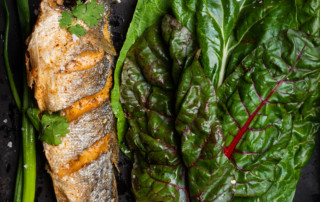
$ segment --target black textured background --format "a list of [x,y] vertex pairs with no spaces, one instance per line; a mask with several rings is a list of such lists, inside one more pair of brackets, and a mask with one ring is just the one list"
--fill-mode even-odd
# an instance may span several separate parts
[[[21,132],[21,125],[20,116],[10,92],[8,81],[4,67],[3,54],[3,45],[5,18],[4,9],[2,0],[0,0],[0,202],[12,201],[14,188]],[[320,143],[318,139],[315,152],[308,165],[303,169],[294,200],[296,202],[305,202],[320,201],[320,156]],[[9,60],[19,92],[21,95],[22,77],[22,71],[24,71],[24,51],[23,42],[20,37],[16,6],[16,0],[7,0],[10,13]],[[110,24],[112,27],[112,32],[115,48],[119,51],[125,39],[125,35],[132,17],[137,0],[122,0],[122,3],[113,5],[110,18]],[[50,177],[44,169],[46,162],[41,144],[38,140],[37,145],[37,176],[36,201],[41,201],[50,202],[55,200],[52,184]],[[117,178],[119,197],[119,201],[134,201],[130,190],[130,176],[131,162],[122,154],[119,163],[120,173]],[[29,0],[30,6],[31,21],[33,25],[39,10],[37,10],[40,0]]]

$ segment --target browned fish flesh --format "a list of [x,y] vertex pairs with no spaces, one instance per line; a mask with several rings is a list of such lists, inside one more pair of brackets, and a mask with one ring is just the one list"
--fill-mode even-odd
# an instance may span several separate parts
[[100,20],[98,26],[91,28],[84,26],[88,34],[82,37],[76,37],[60,27],[59,22],[61,12],[69,8],[64,7],[63,0],[42,0],[40,7],[40,12],[34,29],[27,41],[28,48],[26,55],[28,79],[29,86],[33,88],[40,111],[47,111],[52,112],[61,111],[62,115],[66,116],[69,122],[69,132],[66,137],[62,137],[62,143],[58,146],[43,144],[48,163],[47,169],[52,178],[57,201],[117,201],[117,193],[114,170],[117,166],[118,156],[118,149],[115,126],[115,118],[110,107],[110,89],[112,85],[112,69],[115,52],[111,42],[107,18],[110,7],[110,0],[98,0],[98,3],[103,5],[105,9],[105,17]]

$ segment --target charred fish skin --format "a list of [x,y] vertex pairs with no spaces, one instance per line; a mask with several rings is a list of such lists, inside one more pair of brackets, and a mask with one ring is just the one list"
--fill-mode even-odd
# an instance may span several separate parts
[[50,145],[43,143],[48,164],[47,168],[52,178],[57,201],[117,201],[117,191],[114,171],[118,161],[118,149],[115,126],[115,119],[110,106],[110,89],[112,85],[112,73],[113,57],[115,53],[109,34],[107,19],[110,4],[110,0],[98,0],[98,4],[102,4],[106,10],[105,17],[100,20],[98,26],[91,28],[84,26],[88,34],[79,38],[69,33],[66,29],[62,29],[59,24],[61,12],[68,9],[63,6],[63,0],[42,0],[39,9],[40,13],[33,31],[27,41],[28,48],[26,54],[28,81],[29,86],[34,89],[36,99],[40,110],[52,112],[60,111],[68,118],[70,131],[58,146]]

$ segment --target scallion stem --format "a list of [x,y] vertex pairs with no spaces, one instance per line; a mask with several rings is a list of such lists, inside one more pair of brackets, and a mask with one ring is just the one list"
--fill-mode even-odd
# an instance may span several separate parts
[[[21,101],[16,88],[11,70],[9,63],[8,52],[8,40],[9,32],[10,18],[8,8],[6,2],[6,0],[3,0],[4,4],[6,17],[5,31],[4,38],[4,56],[5,66],[11,90],[12,93],[16,104],[18,109],[21,111]],[[15,187],[14,200],[12,201],[17,202],[21,202],[22,200],[23,177],[23,160],[22,151],[20,148],[19,157],[17,171]]]
[[[4,45],[4,55],[5,65],[10,85],[11,91],[13,95],[15,101],[18,108],[22,114],[22,152],[20,152],[17,174],[14,198],[14,202],[30,202],[34,201],[35,194],[36,178],[36,156],[35,137],[35,133],[34,129],[32,125],[28,119],[26,114],[26,110],[31,106],[32,100],[29,94],[29,90],[27,84],[26,73],[24,73],[23,96],[23,102],[21,107],[21,101],[18,94],[9,64],[8,53],[8,43],[9,25],[10,21],[8,8],[5,0],[4,3],[6,14],[5,40]],[[28,0],[17,0],[17,4],[19,16],[21,31],[23,40],[25,40],[30,32],[30,17]],[[25,67],[23,67],[22,71],[25,72]]]
[[[36,180],[36,144],[35,131],[31,123],[27,117],[27,109],[32,105],[32,101],[27,83],[26,73],[25,67],[23,67],[24,77],[23,89],[22,112],[22,134],[23,156],[23,177],[24,181],[23,186],[23,191],[22,202],[29,202],[34,201],[35,194]],[[17,0],[17,6],[19,17],[21,31],[23,40],[25,40],[30,33],[30,21],[29,4],[28,0]]]
[[[22,202],[30,202],[34,201],[35,194],[36,180],[36,146],[35,131],[27,116],[27,110],[30,106],[29,91],[28,87],[26,83],[26,79],[24,79],[23,101],[22,106],[22,134],[23,156],[23,177],[24,181],[23,186],[23,191]],[[23,77],[26,78],[26,76]]]
[[9,32],[10,18],[8,8],[6,2],[6,0],[3,0],[4,4],[6,17],[6,21],[4,39],[4,58],[5,66],[7,73],[8,78],[11,90],[13,96],[18,109],[21,110],[21,101],[19,97],[18,92],[16,88],[11,70],[9,62],[8,53],[8,44]]
[[14,198],[13,202],[21,202],[22,200],[22,195],[23,179],[23,160],[22,151],[20,148],[19,155],[18,166],[16,178],[15,190],[14,194]]

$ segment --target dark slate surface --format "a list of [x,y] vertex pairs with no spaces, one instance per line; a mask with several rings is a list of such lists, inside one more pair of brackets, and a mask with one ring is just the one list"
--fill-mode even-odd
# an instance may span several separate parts
[[[0,1],[0,153],[0,202],[12,201],[15,181],[16,168],[17,164],[21,132],[21,123],[19,113],[15,106],[14,101],[11,95],[4,67],[3,54],[3,39],[5,18],[4,14],[3,1]],[[302,174],[299,182],[294,200],[296,202],[304,201],[309,202],[316,201],[320,201],[320,161],[319,156],[320,150],[319,139],[317,147],[313,156],[307,166],[303,168]],[[9,57],[10,63],[19,92],[21,93],[21,84],[24,61],[22,41],[20,37],[15,0],[7,0],[10,12],[11,23],[10,26],[9,49]],[[119,51],[125,39],[125,34],[128,28],[137,0],[122,0],[122,4],[113,5],[110,20],[110,24],[112,27],[113,40],[117,51]],[[41,201],[50,202],[55,200],[51,179],[44,168],[47,160],[44,157],[42,144],[38,141],[37,146],[37,176],[36,201]],[[131,161],[121,154],[119,163],[120,173],[117,178],[119,197],[119,201],[133,201],[133,197],[130,191],[130,179]],[[37,10],[40,0],[29,0],[30,4],[32,25],[35,22],[38,11]]]

